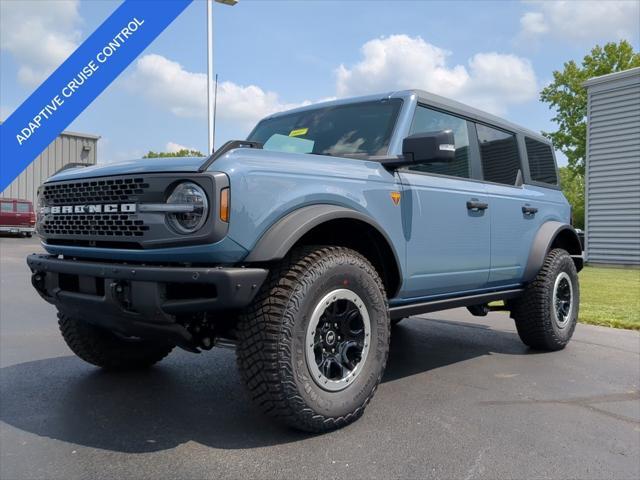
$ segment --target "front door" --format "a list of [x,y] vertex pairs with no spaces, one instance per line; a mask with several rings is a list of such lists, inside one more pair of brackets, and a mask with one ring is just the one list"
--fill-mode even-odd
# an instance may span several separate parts
[[487,284],[490,268],[490,211],[484,184],[470,179],[472,166],[469,144],[469,126],[465,119],[418,105],[410,134],[451,129],[454,133],[456,151],[454,162],[438,164],[422,164],[402,169],[399,173],[403,188],[402,206],[407,246],[406,270],[407,274],[404,296],[408,298],[448,294],[480,289]]

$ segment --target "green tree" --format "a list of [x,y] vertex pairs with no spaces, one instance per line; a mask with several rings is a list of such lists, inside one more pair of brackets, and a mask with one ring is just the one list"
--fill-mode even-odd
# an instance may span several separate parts
[[197,150],[182,149],[176,152],[158,152],[150,151],[142,157],[144,158],[162,158],[185,157],[204,157],[203,153]]
[[575,170],[568,167],[560,167],[559,172],[560,180],[562,189],[565,196],[573,208],[574,227],[579,228],[584,230],[585,216],[584,176],[581,172]]
[[623,40],[618,43],[612,42],[608,43],[602,47],[597,45],[583,59],[580,66],[573,60],[564,63],[564,70],[553,72],[553,82],[544,88],[540,94],[540,99],[554,109],[556,113],[552,120],[559,125],[556,132],[543,132],[544,135],[552,140],[555,147],[562,151],[567,157],[569,166],[572,170],[584,175],[586,153],[586,145],[587,93],[582,84],[590,78],[628,69],[640,66],[640,53],[633,51],[633,46],[628,42]]

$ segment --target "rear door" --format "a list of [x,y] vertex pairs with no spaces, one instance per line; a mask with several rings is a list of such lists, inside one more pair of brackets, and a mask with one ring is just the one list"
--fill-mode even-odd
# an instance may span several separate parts
[[401,169],[399,173],[403,186],[402,206],[407,246],[405,296],[416,297],[454,293],[482,288],[487,282],[490,266],[490,211],[483,208],[488,203],[484,183],[471,179],[475,162],[471,162],[470,141],[470,125],[465,119],[440,111],[419,105],[416,110],[410,134],[451,129],[454,134],[456,151],[454,162],[439,164],[422,164]]
[[477,137],[480,154],[482,174],[486,185],[491,214],[491,269],[488,286],[505,286],[519,283],[526,265],[533,239],[540,225],[541,214],[540,209],[542,195],[539,191],[528,189],[523,185],[523,171],[521,155],[516,135],[512,132],[481,124],[476,124]]

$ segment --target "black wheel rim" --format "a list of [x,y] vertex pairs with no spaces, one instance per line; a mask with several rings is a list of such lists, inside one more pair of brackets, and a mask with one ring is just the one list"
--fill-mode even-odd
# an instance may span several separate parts
[[573,286],[570,278],[566,272],[561,272],[555,280],[553,294],[553,307],[554,319],[559,328],[565,328],[571,319],[573,299]]
[[364,303],[358,295],[348,289],[337,289],[324,296],[318,303],[311,316],[307,332],[306,358],[315,382],[324,389],[331,391],[338,391],[343,389],[353,382],[360,372],[368,354],[369,347],[370,327],[369,316]]

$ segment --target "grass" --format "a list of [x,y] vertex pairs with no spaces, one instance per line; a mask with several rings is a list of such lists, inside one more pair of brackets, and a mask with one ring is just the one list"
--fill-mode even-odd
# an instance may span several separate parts
[[640,330],[640,269],[625,269],[590,267],[586,267],[579,273],[581,293],[579,321],[583,323],[619,328]]
[[[579,273],[581,297],[580,301],[579,322],[588,324],[627,329],[640,330],[640,269],[603,268],[599,267],[586,267]],[[503,302],[491,302],[492,306],[502,306]]]

